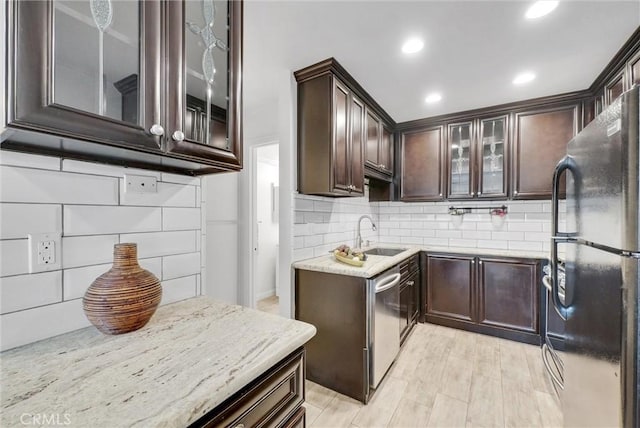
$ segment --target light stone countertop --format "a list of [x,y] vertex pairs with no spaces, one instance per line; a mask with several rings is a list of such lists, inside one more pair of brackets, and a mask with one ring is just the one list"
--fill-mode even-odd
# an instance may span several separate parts
[[[487,256],[543,259],[547,259],[550,255],[544,252],[490,249],[445,247],[395,244],[380,243],[370,248],[405,248],[406,250],[394,256],[385,256],[367,255],[367,259],[362,267],[352,266],[339,262],[330,254],[294,262],[291,266],[296,269],[315,271],[360,277],[370,278],[394,266],[409,257],[421,251],[425,251],[433,253],[442,253]],[[365,252],[369,248],[364,248]]]
[[317,331],[312,325],[238,306],[221,303],[206,297],[199,297],[160,307],[146,326],[132,333],[107,337],[93,327],[86,328],[0,353],[0,382],[2,386],[0,426],[18,426],[32,424],[35,415],[55,415],[58,424],[73,427],[184,427],[200,418],[313,337]]

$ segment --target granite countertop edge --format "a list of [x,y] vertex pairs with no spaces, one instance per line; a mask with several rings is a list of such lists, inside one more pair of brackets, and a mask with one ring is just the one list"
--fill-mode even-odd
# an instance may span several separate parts
[[[507,250],[499,249],[460,248],[452,247],[442,247],[423,245],[413,245],[391,244],[376,244],[373,248],[379,247],[386,248],[405,248],[406,250],[394,256],[369,256],[363,267],[352,266],[336,261],[331,254],[293,262],[292,267],[296,269],[306,270],[368,278],[375,276],[408,258],[422,251],[433,253],[468,255],[492,257],[524,258],[548,260],[549,255],[541,251]],[[365,251],[370,248],[363,248]]]
[[0,353],[0,380],[3,385],[0,426],[19,426],[23,414],[56,414],[60,421],[71,427],[93,426],[98,427],[186,427],[214,409],[315,336],[316,328],[309,324],[235,305],[225,304],[206,297],[198,297],[160,307],[149,323],[141,329],[124,335],[106,336],[90,327]]

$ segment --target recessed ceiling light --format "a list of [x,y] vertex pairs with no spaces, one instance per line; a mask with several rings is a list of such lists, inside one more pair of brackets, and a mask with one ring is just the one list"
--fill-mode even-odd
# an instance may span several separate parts
[[405,42],[402,47],[402,51],[407,54],[410,54],[415,53],[419,51],[424,47],[424,43],[421,39],[417,38],[411,38],[406,41]]
[[515,77],[512,83],[515,85],[521,85],[530,82],[536,78],[535,74],[530,72],[523,72]]
[[527,9],[525,16],[528,19],[535,19],[546,15],[553,11],[558,5],[558,1],[537,1],[531,6]]
[[425,102],[429,104],[435,103],[440,101],[442,98],[441,94],[437,93],[434,93],[430,94],[426,97]]

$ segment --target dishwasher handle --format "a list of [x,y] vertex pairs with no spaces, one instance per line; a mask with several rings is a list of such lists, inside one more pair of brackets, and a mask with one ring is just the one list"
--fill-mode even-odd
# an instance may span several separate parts
[[401,276],[399,272],[384,278],[380,283],[376,284],[375,291],[376,294],[387,290],[393,287],[399,283]]

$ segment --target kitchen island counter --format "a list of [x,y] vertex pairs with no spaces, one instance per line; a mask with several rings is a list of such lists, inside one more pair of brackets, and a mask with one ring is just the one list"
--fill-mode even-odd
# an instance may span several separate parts
[[35,417],[55,418],[60,424],[73,427],[144,427],[151,426],[184,427],[194,422],[213,409],[307,342],[317,331],[312,325],[256,311],[248,308],[221,303],[206,297],[200,297],[160,307],[147,326],[134,332],[116,336],[104,336],[94,326],[3,352],[0,356],[2,393],[2,407],[1,426],[16,426],[32,424]]

